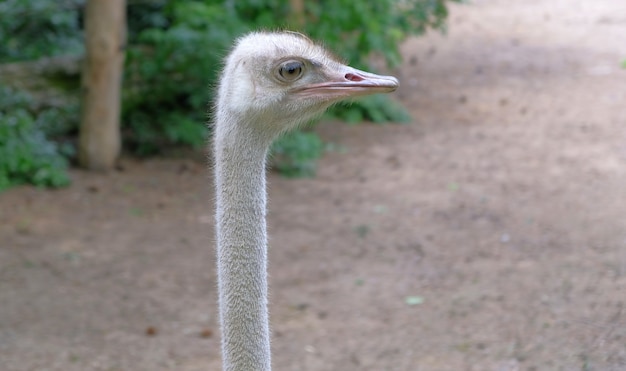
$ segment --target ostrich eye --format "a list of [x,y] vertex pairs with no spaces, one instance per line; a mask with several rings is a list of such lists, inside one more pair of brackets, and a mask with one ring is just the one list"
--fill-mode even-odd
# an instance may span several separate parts
[[287,61],[280,65],[278,72],[279,75],[282,81],[291,82],[301,77],[303,70],[303,63],[300,61]]

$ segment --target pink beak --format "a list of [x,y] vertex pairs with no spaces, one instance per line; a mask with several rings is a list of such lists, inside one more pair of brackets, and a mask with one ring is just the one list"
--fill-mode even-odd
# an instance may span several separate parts
[[307,96],[322,96],[326,98],[343,98],[381,93],[386,93],[394,91],[398,88],[399,84],[398,80],[394,77],[374,74],[360,70],[347,66],[345,66],[341,74],[338,74],[330,78],[329,81],[305,86],[298,90],[298,93]]

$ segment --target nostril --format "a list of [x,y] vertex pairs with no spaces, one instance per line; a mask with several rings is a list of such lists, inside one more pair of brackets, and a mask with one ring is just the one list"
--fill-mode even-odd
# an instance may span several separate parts
[[358,75],[351,73],[347,73],[345,76],[346,79],[350,81],[363,81],[364,79],[364,78]]

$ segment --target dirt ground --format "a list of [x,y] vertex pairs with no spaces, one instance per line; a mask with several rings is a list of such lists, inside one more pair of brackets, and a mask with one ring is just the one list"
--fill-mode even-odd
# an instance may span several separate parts
[[[324,156],[316,179],[288,180],[270,174],[270,279],[274,369],[279,370],[399,370],[403,371],[626,370],[626,71],[618,66],[626,56],[626,2],[617,0],[477,0],[452,7],[448,36],[434,34],[405,44],[406,65],[397,73],[403,85],[395,97],[412,111],[413,124],[355,127],[325,122],[318,130],[335,148]],[[1,371],[50,370],[156,371],[163,370],[202,371],[220,369],[214,260],[211,180],[203,161],[188,159],[122,160],[123,170],[106,176],[73,171],[73,186],[54,192],[22,187],[0,194],[0,367]]]

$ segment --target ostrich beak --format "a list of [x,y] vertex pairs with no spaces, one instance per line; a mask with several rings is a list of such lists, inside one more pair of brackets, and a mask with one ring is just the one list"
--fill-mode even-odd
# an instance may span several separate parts
[[379,93],[386,93],[394,91],[398,88],[399,84],[398,80],[392,76],[379,75],[360,70],[347,66],[343,66],[342,70],[338,71],[327,77],[325,82],[307,85],[300,88],[297,93],[305,96],[337,99],[368,95]]

